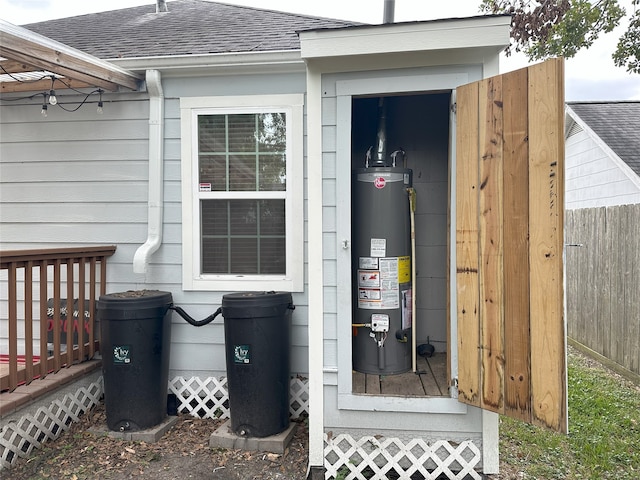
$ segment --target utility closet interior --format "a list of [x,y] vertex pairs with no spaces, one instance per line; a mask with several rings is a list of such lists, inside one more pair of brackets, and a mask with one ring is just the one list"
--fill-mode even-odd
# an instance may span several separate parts
[[352,104],[351,159],[352,181],[351,199],[352,211],[352,351],[353,393],[393,395],[448,396],[447,381],[448,326],[447,307],[449,207],[450,111],[451,91],[383,96],[353,97]]

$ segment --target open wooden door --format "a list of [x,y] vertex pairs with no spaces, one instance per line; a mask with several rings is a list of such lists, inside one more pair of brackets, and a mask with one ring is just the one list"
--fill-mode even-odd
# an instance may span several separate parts
[[566,352],[563,293],[564,125],[564,65],[562,59],[553,59],[536,65],[462,86],[457,89],[456,240],[459,401],[559,431],[567,432]]

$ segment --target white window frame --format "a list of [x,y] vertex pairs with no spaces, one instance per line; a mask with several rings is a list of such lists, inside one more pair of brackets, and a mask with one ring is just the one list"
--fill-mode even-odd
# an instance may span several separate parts
[[[268,95],[189,97],[180,98],[181,121],[182,227],[182,284],[184,290],[213,291],[264,291],[277,290],[295,292],[303,291],[304,283],[304,173],[303,169],[304,95],[300,94]],[[221,198],[234,199],[248,196],[231,192],[199,192],[198,163],[198,116],[208,114],[234,114],[281,112],[287,115],[286,130],[287,139],[286,158],[285,223],[286,239],[286,271],[284,275],[203,274],[201,270],[200,247],[200,200],[207,198]],[[261,196],[267,198],[273,191]]]

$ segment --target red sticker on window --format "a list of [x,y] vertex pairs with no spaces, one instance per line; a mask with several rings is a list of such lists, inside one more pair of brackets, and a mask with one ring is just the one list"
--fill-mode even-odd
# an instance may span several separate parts
[[377,177],[374,182],[374,186],[378,189],[381,189],[385,187],[386,183],[386,182],[385,178],[381,177]]

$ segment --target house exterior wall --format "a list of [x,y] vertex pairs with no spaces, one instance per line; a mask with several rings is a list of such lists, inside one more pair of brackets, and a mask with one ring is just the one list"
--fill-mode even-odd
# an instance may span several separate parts
[[582,129],[566,138],[566,208],[571,210],[590,207],[609,206],[640,203],[640,178],[621,160],[600,142],[596,141],[588,131]]
[[[192,96],[248,95],[305,93],[305,73],[288,73],[229,75],[183,78],[174,77],[163,79],[164,99],[164,211],[162,245],[152,256],[145,274],[134,274],[132,266],[134,254],[147,238],[149,101],[146,93],[103,94],[104,115],[96,115],[95,104],[87,104],[72,114],[50,106],[47,119],[40,116],[40,103],[20,102],[15,106],[2,105],[0,154],[1,168],[0,199],[2,206],[0,221],[0,248],[4,250],[97,244],[116,244],[118,250],[108,261],[107,293],[140,289],[154,289],[171,292],[174,302],[196,319],[207,317],[220,306],[224,292],[182,290],[181,130],[180,123],[180,97]],[[196,329],[173,312],[169,376],[200,377],[225,376],[223,320],[221,316],[213,323]],[[304,374],[308,371],[307,330],[307,296],[304,291],[293,294],[291,369],[293,374]],[[6,351],[7,329],[0,331],[0,346]],[[4,304],[2,311],[6,312],[6,295],[2,294]],[[58,94],[60,102],[69,98]]]
[[[131,271],[131,259],[136,249],[146,238],[148,122],[149,103],[146,93],[106,94],[103,116],[96,113],[95,97],[75,112],[66,112],[58,107],[49,106],[47,118],[41,117],[39,101],[2,102],[0,118],[0,249],[6,250],[72,246],[77,245],[118,245],[115,254],[108,259],[108,290],[113,291],[138,287]],[[1,297],[3,302],[0,341],[3,351],[7,351],[6,308],[7,293],[4,289]],[[59,101],[69,108],[75,108],[85,97],[77,95],[68,96],[59,93]],[[164,214],[173,222],[179,220],[179,211],[169,206]],[[23,330],[21,321],[17,329],[20,337]],[[23,318],[23,311],[18,311],[18,319]],[[169,178],[177,172],[167,171]],[[40,329],[34,329],[36,337]]]

